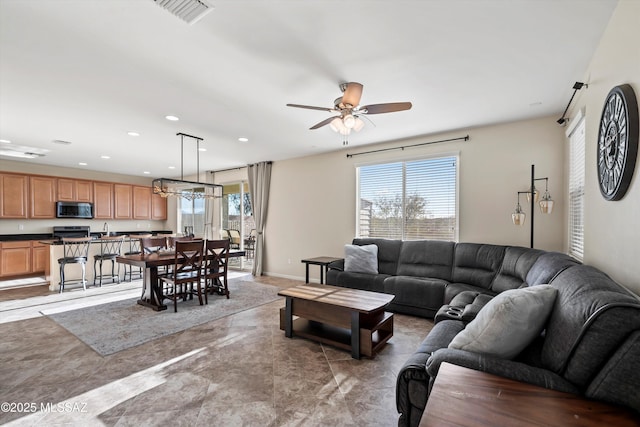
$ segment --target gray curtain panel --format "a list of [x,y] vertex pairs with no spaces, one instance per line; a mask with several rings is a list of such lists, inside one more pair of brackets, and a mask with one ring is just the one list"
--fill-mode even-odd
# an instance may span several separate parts
[[248,165],[248,179],[250,195],[254,218],[256,226],[256,238],[252,273],[255,277],[262,275],[263,269],[264,231],[267,215],[272,162],[269,161]]

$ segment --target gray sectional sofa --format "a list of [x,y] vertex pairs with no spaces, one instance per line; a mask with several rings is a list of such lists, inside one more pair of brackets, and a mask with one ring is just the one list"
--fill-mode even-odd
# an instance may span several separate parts
[[[511,246],[433,241],[407,241],[376,239],[354,239],[353,245],[377,245],[378,274],[344,270],[344,262],[330,263],[327,284],[394,294],[395,298],[387,309],[395,312],[434,318],[435,325],[415,352],[405,363],[397,377],[396,397],[400,426],[418,426],[441,362],[448,362],[548,388],[579,394],[586,397],[625,406],[640,413],[640,313],[640,300],[601,271],[581,264],[565,254]],[[556,296],[542,332],[515,357],[508,358],[449,347],[450,342],[474,319],[481,309],[498,295],[508,290],[539,286],[546,284],[556,289]]]

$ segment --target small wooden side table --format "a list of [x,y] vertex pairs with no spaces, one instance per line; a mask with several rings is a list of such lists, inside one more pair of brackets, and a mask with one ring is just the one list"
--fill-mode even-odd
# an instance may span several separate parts
[[640,418],[631,410],[602,402],[586,399],[574,394],[557,391],[462,367],[444,362],[441,366],[418,427],[454,426],[499,426],[503,427],[540,426],[617,426],[639,426]]
[[318,257],[303,259],[300,261],[305,264],[306,271],[305,274],[305,283],[309,283],[309,265],[320,265],[320,284],[324,284],[324,277],[328,270],[328,265],[332,262],[344,259],[332,257],[322,256]]

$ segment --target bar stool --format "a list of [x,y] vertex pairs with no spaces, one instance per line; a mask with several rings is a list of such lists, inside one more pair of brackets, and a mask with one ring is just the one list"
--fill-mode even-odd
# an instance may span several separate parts
[[[62,238],[61,240],[63,244],[63,257],[58,259],[60,270],[59,292],[61,293],[64,289],[65,285],[70,284],[80,283],[83,285],[83,289],[86,290],[86,284],[87,282],[85,278],[86,266],[91,238],[87,237],[85,238]],[[65,273],[65,266],[68,264],[80,264],[82,269],[82,278],[66,280]]]
[[[129,240],[129,250],[123,254],[126,255],[137,255],[142,253],[141,242],[141,238],[147,238],[152,236],[152,234],[148,234],[133,234],[128,236]],[[136,278],[142,279],[144,271],[142,267],[135,267],[131,265],[125,265],[124,280],[126,281],[132,281],[135,274]],[[130,279],[127,280],[127,274]],[[137,271],[133,271],[135,268]]]
[[[113,283],[120,283],[119,270],[120,272],[120,265],[118,264],[117,274],[115,271],[116,257],[120,255],[122,245],[124,241],[124,236],[106,236],[97,239],[100,243],[100,253],[95,255],[94,256],[94,277],[93,284],[96,285],[96,280],[99,280],[99,286],[102,286],[103,278],[109,280]],[[103,262],[108,260],[111,261],[111,275],[104,275],[102,270]],[[95,267],[98,262],[99,264],[99,270]]]

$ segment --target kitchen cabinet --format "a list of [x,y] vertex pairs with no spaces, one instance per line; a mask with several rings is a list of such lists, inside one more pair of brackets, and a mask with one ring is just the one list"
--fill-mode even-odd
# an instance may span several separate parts
[[31,273],[40,273],[44,274],[47,268],[47,264],[49,261],[49,245],[36,241],[32,241],[31,254]]
[[50,219],[55,218],[55,213],[56,191],[57,179],[52,177],[40,176],[29,176],[29,183],[30,205],[30,218],[37,219]]
[[58,178],[57,183],[57,201],[64,201],[87,202],[93,202],[93,186],[91,181],[78,180],[67,178]]
[[131,219],[133,210],[132,205],[132,200],[133,186],[126,184],[113,184],[114,192],[114,219]]
[[167,198],[163,197],[158,194],[152,193],[151,198],[152,203],[152,207],[151,220],[167,220]]
[[94,182],[93,185],[94,209],[94,218],[99,219],[109,219],[113,218],[113,184],[105,182]]
[[12,242],[2,242],[2,248],[0,252],[0,271],[2,276],[12,276],[23,275],[31,273],[31,241],[14,241]]
[[0,218],[28,218],[28,176],[24,175],[0,173]]
[[9,241],[0,243],[0,277],[6,277],[21,276],[35,274],[44,274],[49,260],[49,248],[46,244],[35,241]]
[[151,199],[152,191],[150,187],[137,186],[133,186],[133,219],[151,219],[151,214],[152,204]]

